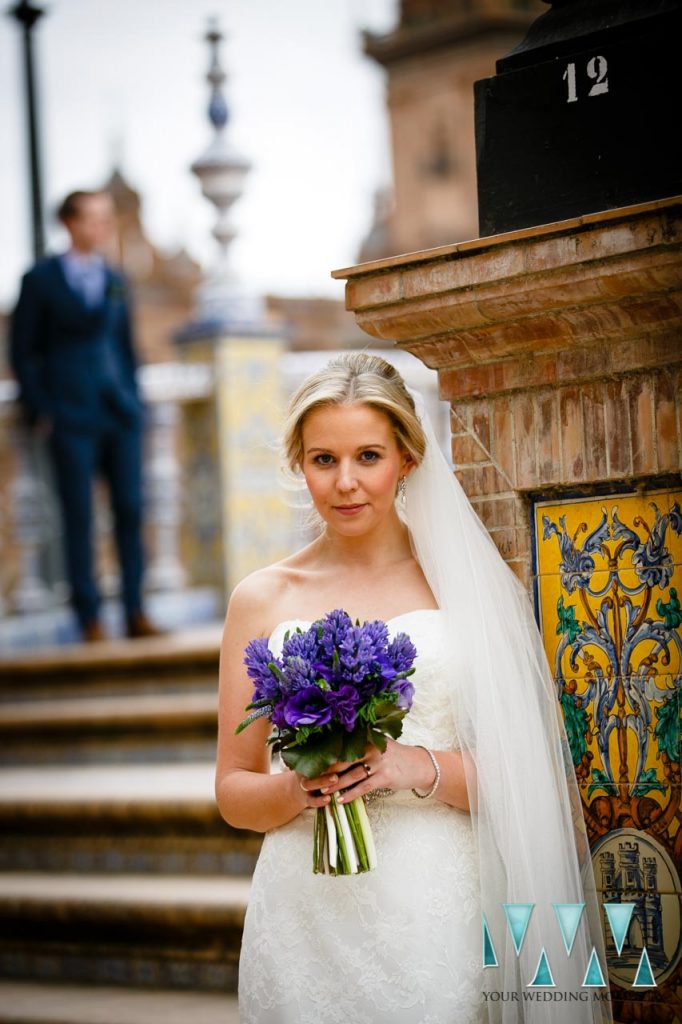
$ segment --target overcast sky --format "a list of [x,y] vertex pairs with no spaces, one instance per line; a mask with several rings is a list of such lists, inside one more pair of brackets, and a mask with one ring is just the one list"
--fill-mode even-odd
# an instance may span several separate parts
[[[397,0],[52,0],[35,33],[45,198],[48,211],[72,188],[100,186],[117,162],[130,184],[141,193],[145,226],[152,241],[168,251],[183,245],[204,264],[211,260],[213,212],[188,167],[210,143],[211,131],[206,115],[208,47],[203,38],[210,15],[216,15],[227,37],[222,47],[232,144],[253,164],[243,195],[232,211],[239,234],[231,249],[233,266],[247,286],[258,291],[283,294],[343,296],[343,283],[331,281],[329,270],[355,263],[358,246],[370,226],[374,190],[391,179],[383,70],[361,54],[361,28],[387,32],[397,20]],[[0,309],[13,304],[20,275],[31,261],[28,179],[19,25],[5,15],[0,20],[0,221],[3,230],[0,270]],[[53,250],[61,247],[65,239],[50,218],[48,240]]]

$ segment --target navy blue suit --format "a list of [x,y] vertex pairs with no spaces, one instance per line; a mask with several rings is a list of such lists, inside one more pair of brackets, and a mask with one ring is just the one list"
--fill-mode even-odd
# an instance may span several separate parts
[[10,360],[20,387],[20,400],[29,423],[47,417],[54,425],[48,439],[63,516],[66,558],[74,608],[82,624],[97,618],[99,598],[93,572],[92,489],[94,475],[101,474],[107,480],[110,492],[122,578],[124,604],[128,615],[140,611],[143,556],[141,536],[142,514],[142,435],[144,412],[135,377],[136,366],[126,282],[121,274],[107,266],[105,292],[102,301],[91,309],[80,294],[69,285],[59,257],[50,257],[36,264],[23,278],[19,299],[12,318],[10,334]]

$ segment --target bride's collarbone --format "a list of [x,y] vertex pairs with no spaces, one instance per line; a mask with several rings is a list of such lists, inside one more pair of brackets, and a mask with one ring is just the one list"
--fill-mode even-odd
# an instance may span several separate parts
[[[300,611],[292,616],[290,608],[288,613],[283,612],[273,620],[275,624],[270,632],[274,632],[279,626],[292,623],[309,625],[324,618],[330,612],[340,608],[347,612],[352,622],[362,624],[366,622],[382,621],[388,623],[414,615],[437,613],[441,610],[437,607],[424,604],[389,612],[381,613],[374,611],[369,611],[365,614],[355,614],[352,608],[347,608],[339,603],[326,607],[323,611],[319,610],[306,614]],[[293,608],[301,607],[294,604]]]

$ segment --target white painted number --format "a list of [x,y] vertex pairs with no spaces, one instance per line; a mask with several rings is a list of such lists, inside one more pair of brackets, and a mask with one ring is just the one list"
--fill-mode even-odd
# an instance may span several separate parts
[[567,81],[568,87],[568,92],[567,103],[576,102],[578,98],[576,88],[576,67],[574,63],[569,63],[562,78]]
[[588,63],[587,68],[588,78],[595,80],[595,83],[590,90],[588,96],[594,96],[603,94],[608,92],[607,65],[606,59],[602,56],[593,57]]
[[[588,93],[589,97],[605,94],[609,92],[607,73],[608,67],[606,58],[602,56],[597,56],[590,59],[586,69],[588,78],[594,82]],[[567,103],[578,102],[576,64],[572,62],[567,65],[562,77],[567,83]]]

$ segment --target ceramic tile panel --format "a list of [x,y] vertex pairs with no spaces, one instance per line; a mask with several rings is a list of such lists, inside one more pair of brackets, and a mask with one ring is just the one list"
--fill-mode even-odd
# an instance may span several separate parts
[[[662,488],[650,491],[568,495],[560,499],[535,498],[532,508],[531,543],[536,611],[565,724],[590,839],[595,880],[603,903],[634,903],[634,910],[621,956],[607,942],[607,957],[615,1001],[638,1002],[645,992],[666,1006],[676,1003],[681,983],[682,945],[681,883],[682,859],[680,784],[682,629],[682,489]],[[634,979],[645,947],[654,983],[640,990]],[[610,935],[604,916],[604,933]]]

